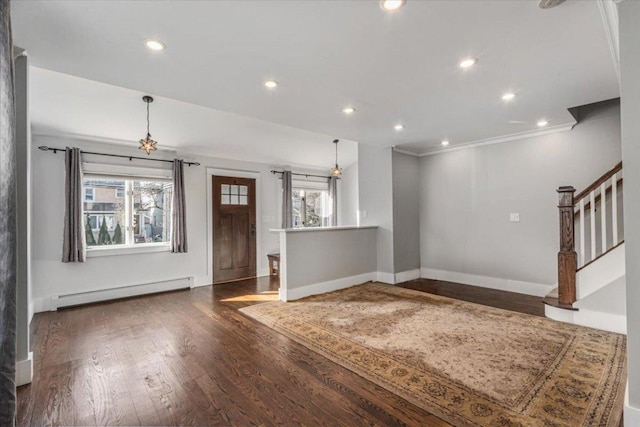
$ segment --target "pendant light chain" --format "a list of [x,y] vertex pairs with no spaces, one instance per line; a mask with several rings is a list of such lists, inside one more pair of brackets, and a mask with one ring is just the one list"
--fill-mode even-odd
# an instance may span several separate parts
[[147,102],[147,136],[150,136],[150,123],[149,112],[149,108],[150,102]]

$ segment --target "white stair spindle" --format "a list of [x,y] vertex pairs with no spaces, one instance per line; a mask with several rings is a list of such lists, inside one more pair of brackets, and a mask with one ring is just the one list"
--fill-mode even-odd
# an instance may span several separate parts
[[591,251],[591,256],[590,261],[593,261],[596,257],[596,228],[595,205],[595,191],[590,192],[590,217]]
[[579,216],[580,224],[580,234],[579,232],[580,238],[580,267],[585,264],[585,258],[586,254],[585,253],[585,208],[584,197],[580,201],[580,212]]
[[619,240],[618,235],[617,198],[617,173],[612,176],[612,195],[611,193],[612,201],[612,241],[613,247],[617,245]]
[[601,254],[605,253],[607,249],[606,228],[606,181],[600,186],[601,198],[601,234],[602,238],[601,249]]

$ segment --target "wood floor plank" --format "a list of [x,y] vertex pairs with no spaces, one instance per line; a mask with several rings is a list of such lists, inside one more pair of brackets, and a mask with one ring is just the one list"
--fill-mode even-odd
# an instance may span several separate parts
[[[222,426],[321,425],[342,426],[365,425],[450,426],[446,422],[269,328],[239,313],[238,309],[277,292],[278,282],[264,278],[90,305],[36,315],[32,324],[34,360],[34,379],[31,385],[18,388],[18,425],[218,425]],[[542,309],[542,302],[526,296],[433,281],[414,281],[402,286],[539,315]]]

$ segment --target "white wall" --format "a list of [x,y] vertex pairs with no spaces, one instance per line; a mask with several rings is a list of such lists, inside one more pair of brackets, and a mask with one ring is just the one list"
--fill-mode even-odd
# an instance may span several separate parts
[[[107,289],[186,277],[195,277],[198,284],[208,284],[207,277],[210,272],[211,256],[208,252],[207,205],[207,168],[215,168],[259,172],[261,191],[260,208],[257,218],[260,235],[257,259],[257,270],[259,275],[266,275],[268,271],[267,253],[278,251],[279,246],[278,235],[269,232],[270,228],[279,227],[277,220],[280,208],[278,194],[278,177],[269,172],[278,166],[190,155],[184,157],[202,164],[198,167],[185,167],[187,218],[189,254],[174,254],[167,252],[97,257],[93,257],[81,264],[65,264],[61,262],[64,186],[64,155],[39,151],[36,146],[45,145],[58,147],[77,146],[85,150],[122,154],[140,155],[140,151],[133,148],[76,140],[69,140],[35,135],[33,139],[32,162],[32,206],[33,212],[32,235],[32,273],[33,295],[37,312],[48,308],[47,303],[51,296],[73,293]],[[125,164],[129,164],[129,160],[85,156],[87,160]],[[157,158],[183,157],[180,153],[158,151],[152,155]],[[149,167],[159,165],[151,162],[134,161],[133,164]],[[319,173],[315,170],[300,170],[306,173]]]
[[[367,146],[363,144],[358,144],[358,171],[359,193],[360,225],[373,225],[378,226],[377,235],[377,264],[378,272],[382,273],[380,279],[394,284],[393,227],[392,165],[392,149]],[[384,272],[390,276],[385,277]]]
[[358,200],[359,196],[358,187],[358,163],[355,163],[343,170],[342,178],[339,182],[338,209],[338,226],[357,225],[358,221]]
[[415,156],[408,155],[401,153],[393,152],[392,164],[393,186],[393,230],[394,252],[394,273],[420,269],[420,237],[419,228],[420,212],[419,199],[420,195],[419,186],[419,159]]
[[[558,217],[556,188],[563,185],[572,185],[580,191],[621,160],[620,130],[620,110],[616,100],[581,109],[581,122],[571,131],[427,156],[420,159],[420,210],[421,264],[423,268],[494,278],[517,292],[528,283],[548,285],[557,283]],[[508,217],[511,212],[520,214],[520,223],[511,223]]]
[[628,373],[629,384],[628,397],[628,405],[625,409],[625,425],[633,426],[640,425],[640,362],[640,291],[640,262],[640,199],[638,195],[640,191],[640,26],[640,1],[625,1],[618,5],[619,10],[621,74],[621,105],[623,169],[625,183],[624,188],[625,204],[624,208],[625,228],[627,317]]

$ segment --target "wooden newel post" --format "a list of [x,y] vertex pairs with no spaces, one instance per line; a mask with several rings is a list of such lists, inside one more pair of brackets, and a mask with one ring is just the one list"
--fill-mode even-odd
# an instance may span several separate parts
[[560,250],[558,254],[558,285],[559,303],[570,305],[576,301],[576,284],[577,254],[575,250],[574,223],[574,206],[573,197],[576,190],[571,186],[563,186],[558,189],[559,199],[559,224]]

